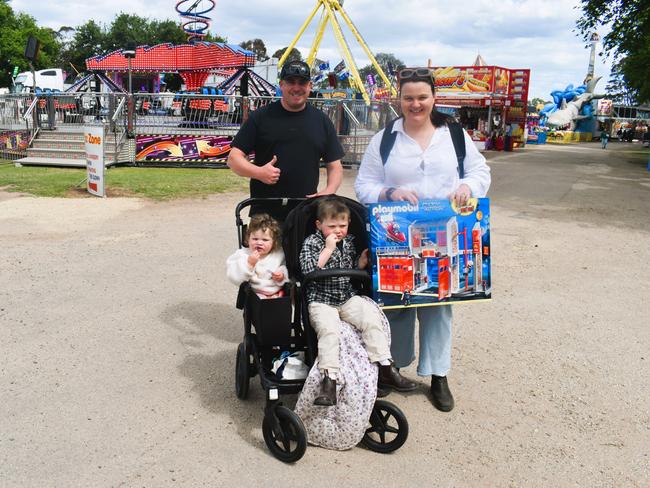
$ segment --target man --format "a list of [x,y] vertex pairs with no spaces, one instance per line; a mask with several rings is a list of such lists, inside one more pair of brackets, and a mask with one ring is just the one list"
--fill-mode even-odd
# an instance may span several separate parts
[[[306,102],[312,87],[309,65],[301,61],[290,61],[282,67],[280,78],[281,99],[252,112],[234,139],[227,164],[236,174],[250,178],[250,195],[255,198],[284,197],[309,197],[336,193],[342,181],[343,169],[340,160],[344,154],[333,124],[325,114]],[[274,211],[267,206],[256,205],[251,208],[251,214],[268,211],[281,221],[288,211]],[[326,163],[327,181],[325,188],[318,192],[319,166],[321,159]],[[247,155],[252,152],[256,153],[254,163],[249,162]]]

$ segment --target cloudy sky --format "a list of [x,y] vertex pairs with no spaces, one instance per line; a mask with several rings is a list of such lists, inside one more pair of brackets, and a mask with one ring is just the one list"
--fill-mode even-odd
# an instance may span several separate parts
[[[390,52],[410,66],[424,66],[430,59],[435,66],[472,64],[478,53],[490,64],[511,68],[531,68],[531,84],[529,98],[540,97],[549,100],[551,90],[565,88],[568,84],[581,85],[588,67],[589,51],[573,31],[580,11],[575,8],[580,0],[427,0],[344,0],[344,8],[373,52]],[[217,0],[212,14],[211,32],[225,36],[231,44],[258,37],[263,39],[270,53],[289,44],[316,4],[316,0]],[[178,19],[175,9],[176,0],[121,0],[99,1],[57,0],[49,2],[34,2],[30,0],[11,0],[12,9],[33,15],[40,25],[57,29],[64,25],[74,27],[91,19],[108,25],[120,11],[154,19]],[[342,59],[332,31],[329,27],[317,56],[322,59],[329,59],[332,67]],[[603,92],[609,75],[611,62],[597,56],[595,74],[604,76],[597,88]],[[359,67],[369,64],[367,58],[345,26],[344,32]],[[299,41],[298,47],[305,57],[313,41],[318,15]]]

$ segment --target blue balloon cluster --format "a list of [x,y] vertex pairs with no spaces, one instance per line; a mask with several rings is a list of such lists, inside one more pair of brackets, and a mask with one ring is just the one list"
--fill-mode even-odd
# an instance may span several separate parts
[[[564,90],[556,90],[550,93],[553,98],[553,102],[547,103],[540,112],[540,124],[545,125],[547,119],[550,114],[560,109],[564,99],[567,103],[573,100],[578,96],[582,94],[587,90],[587,86],[584,84],[574,88],[573,84],[569,84]],[[587,103],[582,106],[580,111],[580,115],[584,115],[589,117],[593,115],[593,108],[591,104]]]

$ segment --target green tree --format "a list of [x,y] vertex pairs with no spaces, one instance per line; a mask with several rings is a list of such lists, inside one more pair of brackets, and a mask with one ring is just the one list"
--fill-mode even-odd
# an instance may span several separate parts
[[75,29],[73,37],[68,46],[61,54],[60,58],[62,67],[66,68],[73,67],[76,71],[81,72],[85,71],[86,67],[85,61],[89,58],[106,52],[106,35],[103,29],[94,20],[90,20]]
[[171,20],[157,21],[155,20],[151,22],[149,29],[149,44],[154,45],[162,43],[170,43],[176,45],[182,44],[187,42],[187,37],[183,30],[179,27],[178,23]]
[[634,90],[630,88],[626,82],[618,64],[615,64],[612,69],[608,83],[606,87],[607,97],[617,104],[630,105],[636,105],[637,94]]
[[606,55],[611,55],[616,63],[619,78],[632,92],[636,92],[638,97],[637,102],[641,103],[650,101],[650,78],[648,71],[650,64],[650,3],[646,0],[581,0],[582,17],[577,22],[578,29],[584,40],[588,41],[594,31],[600,27],[607,27],[611,30],[603,39],[603,50]]
[[12,73],[14,66],[18,66],[19,71],[25,71],[29,69],[29,63],[24,56],[25,45],[30,35],[39,40],[40,48],[37,56],[33,64],[35,69],[53,67],[59,51],[59,45],[56,41],[55,32],[51,29],[38,27],[33,17],[23,13],[15,14],[7,0],[0,0],[0,47],[0,86],[9,87],[12,83]]
[[152,30],[149,21],[145,18],[132,14],[128,14],[121,12],[113,21],[107,32],[104,44],[104,48],[108,51],[120,49],[125,47],[127,43],[132,42],[138,45],[152,45]]
[[239,46],[245,49],[255,52],[257,61],[263,61],[270,59],[267,53],[267,49],[263,40],[257,38],[251,40],[245,41],[240,43]]
[[[295,61],[293,60],[303,61],[302,56],[299,50],[294,47],[291,51],[287,58],[284,62]],[[274,53],[272,57],[279,59],[283,56],[288,47],[283,48],[279,49]]]
[[[391,73],[397,71],[405,66],[404,62],[391,53],[378,53],[374,56],[377,62],[387,76],[390,77]],[[381,79],[378,76],[377,71],[372,64],[368,64],[359,70],[361,78],[365,81],[368,74],[372,74],[375,78],[378,84],[383,84]]]

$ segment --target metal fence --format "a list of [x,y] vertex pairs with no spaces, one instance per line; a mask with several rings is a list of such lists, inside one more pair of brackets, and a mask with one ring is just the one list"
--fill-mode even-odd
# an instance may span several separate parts
[[[152,94],[140,93],[131,95],[96,93],[79,93],[75,94],[57,94],[34,98],[30,95],[0,95],[0,134],[21,133],[20,146],[24,149],[12,152],[22,154],[25,150],[25,138],[29,145],[39,131],[69,128],[81,128],[86,125],[104,124],[116,144],[116,156],[121,161],[135,161],[135,144],[127,145],[127,150],[119,153],[129,136],[146,135],[213,135],[234,136],[251,112],[277,99],[273,97],[252,97],[163,93]],[[376,102],[366,105],[363,100],[346,100],[318,98],[308,100],[314,106],[325,113],[332,121],[346,152],[345,163],[358,164],[371,137],[396,115],[394,109],[387,102]],[[8,150],[4,149],[0,138],[0,157],[8,157]]]

